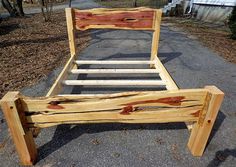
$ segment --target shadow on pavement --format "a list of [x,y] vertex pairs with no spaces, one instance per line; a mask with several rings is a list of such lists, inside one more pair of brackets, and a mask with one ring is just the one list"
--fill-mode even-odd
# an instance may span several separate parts
[[[117,30],[105,29],[99,29],[101,30],[97,29],[99,30],[89,30],[89,32],[93,40],[94,41],[89,44],[89,45],[93,45],[97,43],[100,43],[101,41],[108,40],[113,40],[111,41],[120,40],[135,40],[135,38],[131,38],[123,35],[114,37],[101,37],[99,36],[109,32],[124,31],[130,31],[128,30],[123,30],[115,29]],[[136,40],[141,40],[150,41],[152,37],[151,30],[150,32],[148,31],[140,31],[140,30],[138,31],[148,35],[148,37],[139,38]]]
[[223,122],[226,117],[224,113],[220,111],[219,111],[215,122],[209,138],[208,141],[207,146],[205,147],[207,147],[209,143],[210,143],[212,139],[215,135],[219,129]]
[[232,157],[236,158],[236,148],[234,149],[227,149],[229,148],[226,149],[217,151],[215,154],[215,156],[213,160],[209,163],[207,167],[214,167],[223,166],[223,162],[230,156],[234,156]]
[[90,133],[88,134],[103,132],[108,131],[112,131],[133,130],[141,130],[139,129],[146,130],[161,130],[182,129],[186,129],[186,127],[184,123],[174,123],[154,124],[122,124],[118,123],[116,124],[109,123],[105,124],[99,124],[99,126],[96,124],[83,124],[77,125],[73,127],[70,125],[61,125],[57,126],[53,137],[52,140],[38,148],[38,152],[39,156],[38,157],[38,161],[39,161],[45,158],[52,153],[68,143],[73,140],[77,138],[81,135],[85,133]]
[[[85,133],[89,133],[90,134],[108,131],[112,131],[133,130],[169,130],[186,129],[186,125],[183,123],[174,123],[152,124],[132,124],[112,123],[106,123],[102,124],[99,124],[99,126],[96,124],[82,124],[74,126],[65,124],[57,126],[53,137],[52,140],[38,148],[39,157],[38,160],[39,161],[45,158],[52,153],[68,143],[73,140],[77,138],[81,135]],[[218,166],[224,161],[225,161],[228,156],[232,156],[236,157],[236,149],[224,149],[226,150],[216,152],[215,158],[210,162],[209,167]],[[216,121],[208,143],[210,142],[212,138],[218,130],[220,126],[225,118],[225,115],[221,112],[219,112],[218,118]]]

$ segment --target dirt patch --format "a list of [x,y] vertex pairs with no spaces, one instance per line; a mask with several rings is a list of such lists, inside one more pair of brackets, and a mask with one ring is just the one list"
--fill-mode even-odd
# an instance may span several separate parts
[[171,147],[171,153],[172,153],[174,158],[179,161],[183,160],[182,159],[178,150],[177,144],[172,144]]
[[[39,13],[32,16],[28,16],[23,18],[10,18],[2,21],[0,25],[0,95],[0,99],[8,90],[18,90],[26,86],[32,85],[38,82],[56,68],[65,64],[69,57],[69,48],[66,25],[65,15],[64,11],[59,11],[54,13],[52,17],[54,21],[50,22],[44,22],[42,17]],[[90,38],[88,32],[83,32],[78,34],[77,45],[78,51],[80,51],[87,46],[87,44]]]
[[94,139],[90,141],[92,142],[91,143],[94,145],[99,145],[101,143],[98,139]]
[[209,48],[217,53],[228,61],[234,63],[236,63],[236,40],[232,40],[230,37],[230,31],[227,26],[221,25],[215,25],[208,23],[200,22],[195,20],[183,18],[167,17],[165,19],[164,17],[162,23],[167,24],[169,25],[167,26],[172,26],[179,28],[188,34],[190,38],[199,40],[203,45]]

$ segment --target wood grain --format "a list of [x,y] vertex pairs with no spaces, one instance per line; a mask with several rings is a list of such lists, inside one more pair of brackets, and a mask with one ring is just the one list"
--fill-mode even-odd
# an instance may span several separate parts
[[154,67],[159,73],[159,75],[164,82],[165,80],[167,90],[178,90],[178,87],[174,81],[169,73],[161,62],[159,58],[156,56],[154,60],[155,64],[154,63]]
[[79,65],[84,64],[116,64],[120,65],[129,64],[154,64],[154,61],[147,61],[141,60],[137,61],[139,60],[134,61],[128,60],[122,60],[124,61],[120,60],[76,60],[75,63]]
[[199,110],[201,110],[201,106],[197,106],[197,107],[190,108],[186,109],[187,108],[173,109],[163,109],[158,111],[152,110],[136,110],[127,114],[121,113],[123,112],[122,110],[114,111],[99,112],[79,113],[54,114],[50,115],[38,114],[37,115],[27,116],[27,119],[28,123],[32,123],[33,126],[38,127],[43,124],[50,123],[65,124],[73,122],[82,123],[90,123],[94,122],[99,123],[107,123],[111,122],[116,123],[158,123],[177,122],[192,121],[196,121],[198,120]]
[[27,125],[27,121],[24,114],[20,101],[18,97],[19,96],[19,92],[8,92],[1,100],[1,106],[9,128],[11,133],[12,138],[16,147],[16,149],[20,158],[22,165],[33,165],[36,160],[37,155],[37,151],[33,138],[32,132],[28,129]]
[[189,140],[188,145],[188,147],[193,155],[196,156],[202,156],[202,155],[204,151],[209,137],[211,132],[218,113],[222,102],[224,97],[224,93],[221,90],[214,86],[207,86],[205,87],[209,92],[209,93],[206,97],[205,104],[203,109],[199,116],[198,122],[194,124]]
[[186,107],[199,105],[203,105],[207,92],[203,89],[192,89],[188,90],[166,91],[141,92],[127,92],[115,94],[97,96],[93,96],[89,97],[89,96],[84,97],[83,95],[69,96],[60,96],[50,97],[32,98],[22,97],[22,103],[24,107],[24,112],[43,112],[47,111],[49,113],[78,112],[100,111],[109,110],[121,109],[126,106],[131,105],[134,107],[155,106],[164,107]]
[[143,85],[147,86],[147,85],[151,86],[155,85],[164,86],[167,84],[164,81],[160,80],[65,80],[64,79],[63,84],[68,85],[92,85],[109,86],[107,85],[114,86],[121,86],[119,85],[126,86],[143,86]]
[[87,10],[73,10],[75,11],[75,15],[76,27],[78,30],[85,30],[93,28],[94,29],[104,28],[119,29],[126,29],[147,30],[154,30],[153,19],[154,21],[155,13],[154,15],[155,11],[154,9],[147,8],[125,9],[109,9],[99,8],[101,9]]
[[66,15],[67,27],[69,43],[70,50],[71,56],[69,60],[68,60],[63,69],[52,86],[48,92],[46,96],[52,96],[57,94],[61,91],[63,84],[62,86],[62,81],[68,76],[68,72],[73,68],[75,64],[74,65],[75,56],[77,55],[77,51],[75,41],[75,34],[74,15],[73,10],[70,8],[66,8]]
[[65,9],[66,17],[67,27],[68,37],[70,50],[71,56],[72,56],[76,55],[77,51],[75,40],[75,23],[74,25],[75,19],[73,9],[69,8],[67,8]]
[[132,123],[153,123],[174,122],[193,121],[197,121],[199,114],[202,109],[207,91],[203,89],[188,90],[166,91],[140,92],[128,92],[115,94],[87,96],[80,95],[72,96],[62,96],[34,98],[21,97],[22,102],[25,112],[27,112],[27,121],[31,126],[38,127],[45,127],[59,124],[75,122],[82,123],[100,123],[109,122]]
[[[160,29],[161,21],[162,11],[160,10],[156,10],[155,14],[154,25],[154,30],[152,39],[152,43],[151,54],[150,60],[153,61],[158,54],[159,43],[160,33]],[[153,65],[150,66],[153,67]]]

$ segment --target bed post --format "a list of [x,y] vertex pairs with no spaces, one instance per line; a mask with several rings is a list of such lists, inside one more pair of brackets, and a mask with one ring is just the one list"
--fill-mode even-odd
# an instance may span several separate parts
[[65,9],[66,13],[66,17],[67,27],[68,34],[69,44],[71,56],[77,55],[76,54],[77,52],[76,51],[75,36],[75,24],[74,20],[75,21],[73,9],[71,8],[67,8]]
[[74,16],[74,12],[72,8],[67,8],[65,9],[67,25],[69,44],[71,56],[70,58],[65,65],[63,69],[59,75],[51,88],[48,92],[46,96],[47,97],[57,95],[61,90],[62,86],[62,82],[68,75],[68,73],[71,69],[76,68],[77,68],[77,66],[74,62],[75,57],[77,53],[75,41],[75,26],[74,22],[75,20]]
[[224,93],[216,87],[214,86],[206,86],[205,89],[208,90],[208,94],[205,101],[205,105],[203,109],[200,113],[198,122],[196,122],[193,126],[188,143],[188,147],[193,155],[196,156],[202,156],[203,153],[209,137],[215,121],[222,102],[223,101]]
[[19,98],[19,92],[9,92],[2,98],[1,103],[2,110],[4,114],[13,140],[20,159],[22,165],[33,165],[36,159],[37,155],[37,150],[34,142],[32,133],[29,129],[25,124],[25,117],[23,109],[21,105],[21,102]]
[[[157,10],[155,11],[154,20],[154,30],[152,40],[151,52],[151,56],[150,60],[153,61],[157,55],[158,53],[159,38],[160,34],[160,28],[161,20],[162,12],[161,10]],[[149,65],[152,67],[153,67],[153,65]]]

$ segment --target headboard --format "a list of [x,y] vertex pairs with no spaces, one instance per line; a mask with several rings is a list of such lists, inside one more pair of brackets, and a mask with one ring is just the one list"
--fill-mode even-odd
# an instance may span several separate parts
[[85,10],[81,10],[73,8],[66,8],[67,28],[68,28],[71,56],[74,56],[76,54],[75,39],[74,30],[80,30],[82,31],[90,29],[112,29],[135,30],[144,30],[153,31],[152,45],[151,54],[151,60],[154,60],[155,56],[157,56],[158,50],[158,44],[160,33],[160,26],[162,13],[162,9],[154,9],[143,7],[138,8],[115,8],[111,9],[103,8],[98,8]]
[[130,29],[135,30],[133,29],[140,30],[155,30],[155,23],[156,18],[160,18],[162,13],[161,10],[153,9],[149,8],[145,8],[141,7],[143,8],[136,8],[128,9],[130,8],[114,9],[99,8],[97,9],[83,10],[73,9],[75,20],[76,29],[80,30],[95,29],[102,29],[106,28],[111,29]]

